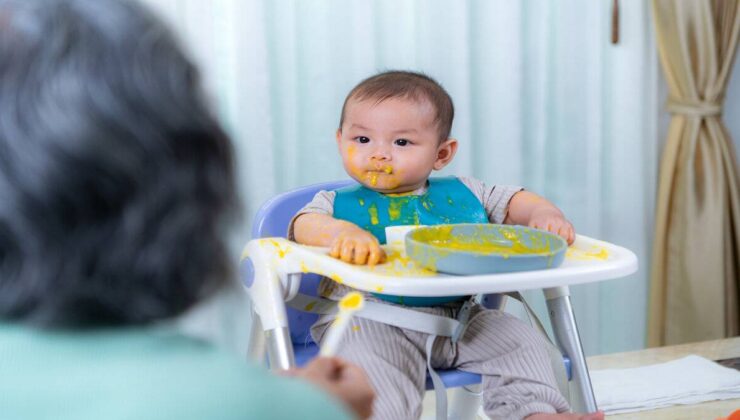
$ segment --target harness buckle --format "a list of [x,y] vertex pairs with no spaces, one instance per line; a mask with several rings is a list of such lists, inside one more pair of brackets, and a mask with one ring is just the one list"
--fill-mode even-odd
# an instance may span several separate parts
[[472,296],[464,302],[459,311],[457,315],[456,319],[459,323],[455,329],[451,337],[452,343],[457,343],[464,334],[467,327],[470,315],[471,310],[475,303],[475,296]]

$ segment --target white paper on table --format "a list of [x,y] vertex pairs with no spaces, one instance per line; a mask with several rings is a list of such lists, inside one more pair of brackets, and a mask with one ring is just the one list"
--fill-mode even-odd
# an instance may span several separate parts
[[707,359],[694,355],[690,355],[683,358],[664,363],[634,368],[597,370],[589,372],[591,377],[598,408],[606,413],[611,414],[654,409],[674,405],[694,404],[707,401],[740,398],[740,371],[724,367]]

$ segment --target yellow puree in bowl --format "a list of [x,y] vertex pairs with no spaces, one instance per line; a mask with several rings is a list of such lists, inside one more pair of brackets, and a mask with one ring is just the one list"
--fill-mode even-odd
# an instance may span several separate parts
[[490,234],[490,228],[481,227],[471,235],[455,235],[451,232],[455,226],[440,226],[433,229],[426,229],[413,233],[413,238],[418,241],[446,249],[450,251],[459,251],[489,254],[540,254],[552,252],[551,239],[537,232],[530,233],[531,247],[524,244],[516,230],[503,227],[498,228],[502,236],[511,242],[504,242]]

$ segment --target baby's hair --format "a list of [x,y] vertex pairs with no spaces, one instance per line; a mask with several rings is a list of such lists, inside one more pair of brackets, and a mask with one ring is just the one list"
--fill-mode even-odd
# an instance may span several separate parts
[[437,125],[441,142],[449,138],[454,115],[454,106],[451,97],[441,85],[430,77],[422,73],[407,71],[386,71],[367,78],[354,87],[347,96],[343,104],[339,127],[341,129],[344,121],[346,108],[350,100],[374,100],[378,103],[391,98],[402,98],[420,102],[427,101],[434,108],[435,114],[434,120]]
[[239,214],[231,142],[207,108],[201,93],[198,73],[162,23],[131,0],[0,0],[0,321],[16,321],[40,327],[69,328],[144,324],[178,315],[232,279],[232,265],[225,234]]

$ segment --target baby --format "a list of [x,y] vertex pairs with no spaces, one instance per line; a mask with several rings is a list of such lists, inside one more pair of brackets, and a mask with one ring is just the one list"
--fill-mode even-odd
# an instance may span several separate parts
[[[344,104],[336,139],[345,170],[359,184],[333,191],[322,191],[293,218],[288,236],[301,244],[329,247],[332,256],[349,263],[374,265],[384,261],[385,227],[393,225],[459,223],[496,223],[519,224],[550,231],[561,236],[570,244],[574,239],[574,229],[557,207],[542,197],[513,186],[488,186],[475,179],[463,177],[430,178],[431,171],[445,168],[455,156],[459,143],[449,136],[455,111],[450,96],[436,81],[420,73],[391,71],[365,79],[349,93]],[[583,416],[566,413],[570,406],[558,389],[543,336],[513,316],[476,305],[471,310],[468,326],[460,340],[454,343],[449,337],[437,337],[429,355],[432,367],[443,369],[454,368],[482,375],[484,411],[492,418],[523,419],[570,418],[603,419],[602,412]],[[419,419],[426,375],[426,334],[361,318],[355,318],[353,332],[344,337],[339,356],[361,365],[369,375],[377,394],[373,410],[373,419]],[[366,296],[369,300],[384,301],[440,316],[456,317],[463,303],[459,296],[430,298],[402,297],[375,294]],[[320,285],[320,294],[336,301],[351,289],[325,278]],[[324,315],[311,330],[315,340],[319,344],[332,318]]]

